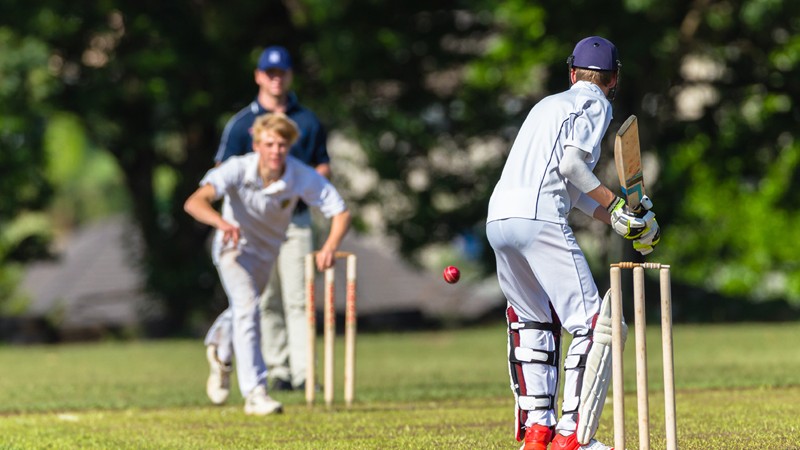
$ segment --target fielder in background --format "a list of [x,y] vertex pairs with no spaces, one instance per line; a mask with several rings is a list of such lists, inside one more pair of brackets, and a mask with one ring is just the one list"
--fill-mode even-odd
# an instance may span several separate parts
[[[658,242],[658,226],[652,213],[646,220],[630,213],[623,200],[602,184],[593,171],[600,157],[602,139],[612,119],[611,103],[617,90],[620,65],[616,47],[602,37],[589,37],[580,41],[568,59],[570,88],[566,91],[544,98],[530,111],[513,144],[501,176],[489,201],[487,221],[487,237],[496,255],[498,282],[507,299],[508,343],[511,385],[516,401],[516,438],[523,441],[522,450],[565,449],[610,449],[594,439],[608,386],[611,360],[611,324],[609,295],[601,299],[584,255],[577,243],[567,219],[572,207],[612,226],[624,238],[637,241],[635,248],[641,252],[651,250]],[[564,364],[564,395],[560,420],[556,410],[559,381],[560,341],[562,326],[573,336]]]
[[[216,322],[214,331],[220,337],[219,348],[236,355],[238,384],[245,401],[245,414],[264,415],[282,411],[282,405],[267,395],[266,379],[267,368],[262,355],[259,304],[292,219],[294,209],[300,200],[319,209],[324,216],[332,219],[329,236],[316,255],[316,266],[320,271],[333,266],[336,251],[349,227],[350,215],[342,198],[328,180],[313,169],[288,154],[289,148],[298,138],[299,131],[295,123],[281,112],[257,117],[253,125],[253,153],[230,158],[206,174],[199,187],[186,201],[185,210],[198,221],[216,228],[212,249],[213,259],[229,301],[231,321]],[[214,209],[213,203],[224,196],[221,215]]]
[[[261,315],[262,349],[267,366],[272,390],[303,390],[305,385],[308,324],[305,313],[304,257],[313,250],[312,222],[309,209],[303,201],[299,201],[293,213],[291,222],[264,296],[260,301]],[[272,46],[265,49],[260,56],[254,75],[258,90],[257,98],[230,119],[225,128],[215,160],[218,165],[232,156],[247,154],[252,150],[252,136],[250,131],[255,117],[268,112],[282,112],[298,124],[300,136],[290,150],[292,156],[316,169],[323,176],[330,179],[330,170],[326,131],[314,113],[301,105],[296,96],[290,89],[293,77],[291,58],[287,50],[279,46]],[[205,340],[211,373],[207,385],[208,396],[216,405],[226,402],[229,382],[228,378],[232,354],[219,345],[221,337],[215,332],[223,328],[212,326]],[[225,310],[216,321],[231,321],[230,311]]]

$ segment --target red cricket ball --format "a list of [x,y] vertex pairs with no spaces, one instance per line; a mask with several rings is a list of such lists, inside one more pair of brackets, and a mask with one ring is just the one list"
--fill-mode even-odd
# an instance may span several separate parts
[[454,266],[448,266],[444,269],[443,276],[444,280],[448,283],[452,284],[458,282],[460,278],[460,272],[458,268]]

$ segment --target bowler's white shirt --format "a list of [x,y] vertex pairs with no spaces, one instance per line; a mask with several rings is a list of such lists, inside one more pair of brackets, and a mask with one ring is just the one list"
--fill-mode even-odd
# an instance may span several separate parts
[[602,139],[612,119],[612,109],[602,90],[594,84],[586,81],[579,81],[566,91],[546,97],[533,107],[522,126],[512,146],[501,176],[490,199],[487,218],[487,222],[514,217],[540,220],[558,223],[567,223],[567,214],[576,204],[582,193],[559,172],[558,167],[566,146],[574,146],[590,154],[585,160],[592,171],[595,167],[600,155]]
[[[292,213],[299,198],[309,205],[319,209],[325,217],[329,218],[344,211],[347,207],[341,196],[332,184],[312,168],[291,156],[287,156],[285,172],[279,180],[265,187],[258,173],[259,153],[252,152],[241,156],[230,157],[219,166],[208,171],[199,185],[209,184],[214,187],[217,199],[224,197],[221,216],[227,221],[240,227],[239,249],[265,259],[273,259],[277,254],[282,243],[286,238],[286,231],[292,219]],[[224,247],[222,241],[223,233],[217,229],[212,250],[215,263],[223,251],[232,247],[231,241]]]

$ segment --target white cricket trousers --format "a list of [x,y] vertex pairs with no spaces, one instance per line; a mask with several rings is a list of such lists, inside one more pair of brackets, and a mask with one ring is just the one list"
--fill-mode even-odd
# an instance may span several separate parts
[[[566,330],[574,337],[567,355],[586,355],[590,339],[587,335],[600,308],[601,301],[587,261],[568,225],[520,218],[509,218],[488,222],[486,231],[488,239],[496,255],[498,281],[509,305],[515,309],[520,321],[553,323],[551,307]],[[527,393],[557,396],[558,373],[561,362],[556,367],[540,364],[527,363],[522,366]],[[521,346],[549,351],[558,350],[549,332],[532,329],[520,330]],[[579,370],[566,370],[564,380],[564,396],[562,408],[566,412],[577,408],[579,401]],[[552,410],[535,410],[529,412],[526,425],[539,424],[549,426],[556,425],[556,413]],[[565,414],[557,424],[557,430],[575,431],[577,414]]]
[[205,340],[206,345],[217,344],[217,357],[228,364],[236,354],[236,370],[239,387],[243,397],[247,396],[255,387],[266,383],[267,368],[263,358],[260,346],[261,333],[260,324],[259,299],[265,288],[274,263],[272,259],[262,259],[250,253],[231,250],[223,253],[216,264],[220,279],[229,301],[229,306],[216,320],[209,330]]
[[287,239],[281,246],[279,254],[260,306],[261,310],[262,349],[270,378],[290,381],[295,388],[304,383],[306,378],[309,324],[306,316],[305,305],[305,258],[313,249],[313,241],[310,212],[307,208],[304,212],[295,214],[287,231]]

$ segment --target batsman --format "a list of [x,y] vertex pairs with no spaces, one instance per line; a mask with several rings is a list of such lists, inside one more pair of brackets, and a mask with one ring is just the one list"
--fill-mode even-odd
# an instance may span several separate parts
[[[568,449],[612,449],[594,439],[610,380],[611,352],[611,312],[609,294],[601,298],[585,257],[568,222],[568,214],[575,208],[611,226],[616,233],[631,241],[638,252],[648,255],[659,241],[660,233],[650,199],[642,199],[643,212],[636,214],[592,173],[601,156],[601,143],[612,119],[612,101],[618,89],[620,63],[616,46],[605,38],[593,36],[579,41],[567,60],[570,89],[541,99],[530,111],[513,144],[488,205],[487,236],[496,256],[498,281],[507,300],[508,358],[511,386],[516,402],[515,436],[525,450]],[[562,327],[574,337],[564,359],[564,395],[560,418],[555,408],[560,380],[560,340]]]

